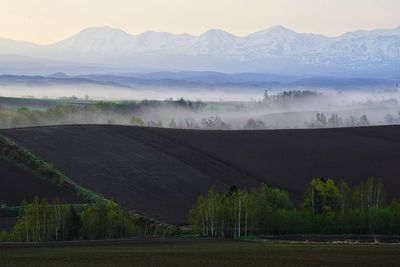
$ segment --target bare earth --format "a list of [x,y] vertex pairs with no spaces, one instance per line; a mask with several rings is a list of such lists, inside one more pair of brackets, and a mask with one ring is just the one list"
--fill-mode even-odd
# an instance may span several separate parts
[[[53,164],[76,182],[107,197],[112,198],[125,206],[170,223],[185,223],[188,210],[200,194],[205,194],[212,186],[218,190],[228,190],[232,185],[241,186],[253,186],[263,183],[288,190],[295,202],[299,203],[306,187],[312,177],[344,179],[351,184],[355,184],[372,176],[383,179],[389,199],[396,196],[400,187],[400,126],[308,130],[234,131],[207,131],[143,128],[124,126],[90,125],[82,126],[78,125],[1,130],[0,133],[8,136],[24,147]],[[14,176],[10,172],[5,179],[11,182]],[[4,168],[0,163],[1,173]]]

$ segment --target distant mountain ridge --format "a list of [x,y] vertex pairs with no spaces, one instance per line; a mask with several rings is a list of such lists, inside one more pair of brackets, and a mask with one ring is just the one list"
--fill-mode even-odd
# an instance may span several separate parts
[[[58,62],[44,71],[49,72],[67,71],[65,66],[88,64],[99,72],[109,72],[113,69],[150,72],[159,71],[201,71],[205,70],[223,72],[265,72],[289,75],[346,75],[350,76],[399,79],[400,75],[400,27],[393,29],[381,29],[369,31],[360,30],[333,37],[315,34],[298,33],[282,26],[276,26],[242,37],[217,29],[212,29],[198,36],[149,31],[138,35],[132,35],[121,30],[105,26],[88,28],[62,41],[48,45],[38,45],[27,42],[0,39],[0,73],[5,73],[5,62],[17,64],[23,56],[37,62],[40,67],[49,66],[50,63],[43,63],[45,59]],[[2,59],[6,56],[8,61]]]
[[128,89],[149,88],[159,87],[164,88],[170,87],[176,89],[189,90],[194,88],[201,89],[210,89],[231,90],[236,88],[241,90],[254,89],[260,90],[261,93],[266,90],[329,89],[342,91],[343,90],[399,90],[399,80],[392,80],[365,78],[329,77],[305,77],[287,76],[264,73],[230,73],[208,72],[194,72],[186,71],[184,72],[165,72],[143,73],[133,73],[114,75],[108,74],[99,74],[79,75],[73,76],[62,73],[54,73],[50,75],[44,76],[8,75],[0,75],[0,86],[13,86],[11,85],[42,87],[46,86],[65,85],[73,86],[90,85],[116,87]]

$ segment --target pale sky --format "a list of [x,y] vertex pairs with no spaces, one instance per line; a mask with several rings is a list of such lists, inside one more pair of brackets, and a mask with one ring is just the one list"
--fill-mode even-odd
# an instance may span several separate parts
[[0,0],[0,37],[46,44],[58,41],[74,34],[87,27],[108,25],[116,28],[120,28],[129,33],[136,34],[149,30],[158,31],[166,31],[174,33],[188,33],[197,35],[211,28],[219,28],[238,35],[245,35],[275,25],[279,24],[299,32],[306,32],[319,33],[331,36],[358,29],[392,28],[400,26],[400,0],[227,0]]

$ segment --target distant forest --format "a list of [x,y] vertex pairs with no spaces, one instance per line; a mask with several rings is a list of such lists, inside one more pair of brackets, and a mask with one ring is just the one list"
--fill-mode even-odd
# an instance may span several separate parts
[[[247,115],[246,119],[232,125],[224,117],[224,112],[239,111],[256,113],[260,110],[266,112],[275,108],[287,108],[294,104],[306,101],[318,101],[326,96],[320,93],[312,91],[285,91],[271,96],[266,92],[262,101],[254,103],[245,109],[241,103],[229,108],[223,103],[206,103],[199,101],[192,101],[183,99],[158,101],[145,100],[137,102],[130,101],[122,102],[112,102],[81,100],[74,97],[60,100],[62,104],[52,105],[48,107],[35,107],[15,106],[11,108],[6,105],[0,105],[0,128],[11,128],[53,125],[84,124],[113,124],[152,127],[186,129],[228,130],[233,129],[258,130],[279,128],[279,119],[274,124],[268,123],[257,116]],[[296,123],[296,127],[307,128],[322,128],[355,127],[377,125],[364,114],[355,116],[349,115],[342,117],[333,112],[316,112],[314,116],[309,114],[307,119],[300,117]],[[378,124],[383,124],[387,125],[400,124],[400,111],[395,114],[387,114],[383,116]],[[243,116],[239,113],[235,114],[238,118]]]

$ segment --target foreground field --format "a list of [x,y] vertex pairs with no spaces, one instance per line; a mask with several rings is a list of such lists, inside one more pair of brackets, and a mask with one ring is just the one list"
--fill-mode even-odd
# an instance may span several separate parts
[[158,241],[151,241],[117,244],[110,244],[62,246],[50,246],[38,247],[32,246],[18,247],[8,246],[0,247],[0,266],[400,266],[400,245],[346,245],[324,244],[268,244],[248,242],[197,240],[160,240]]

